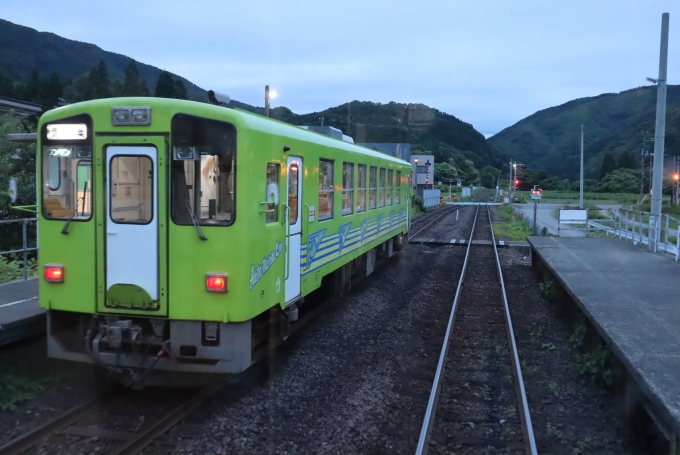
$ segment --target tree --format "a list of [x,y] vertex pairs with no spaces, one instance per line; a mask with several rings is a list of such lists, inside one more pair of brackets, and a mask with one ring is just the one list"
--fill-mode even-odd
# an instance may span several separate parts
[[479,172],[476,168],[472,160],[464,159],[459,159],[455,161],[455,166],[458,171],[458,177],[462,182],[463,185],[470,185],[476,183],[479,177]]
[[481,186],[488,188],[492,188],[495,186],[497,177],[500,175],[501,171],[491,166],[484,166],[480,171],[480,182]]
[[638,169],[638,165],[637,161],[633,155],[630,151],[623,151],[619,157],[618,162],[618,168]]
[[108,74],[104,60],[102,58],[99,63],[89,72],[87,79],[88,83],[87,91],[88,90],[86,99],[90,100],[110,97],[109,83]]
[[5,73],[0,72],[0,96],[12,98],[16,98],[15,88],[12,79],[4,74]]
[[458,176],[456,168],[448,163],[443,162],[441,163],[434,163],[434,179],[436,183],[440,181],[444,182],[448,182],[452,180],[457,180]]
[[178,79],[174,81],[175,85],[175,98],[180,99],[188,99],[188,96],[186,88],[183,82],[179,79]]
[[616,170],[616,162],[614,157],[612,153],[607,152],[604,156],[600,174],[600,179],[602,179],[608,174]]
[[640,181],[640,175],[638,171],[630,169],[623,168],[621,169],[617,169],[609,173],[607,173],[597,186],[597,191],[604,193],[636,193],[639,191]]
[[166,71],[162,71],[159,75],[157,82],[154,97],[172,98],[176,98],[176,86],[173,79],[171,74]]
[[149,96],[149,92],[145,81],[140,78],[135,60],[131,60],[125,70],[125,78],[120,93],[121,96]]

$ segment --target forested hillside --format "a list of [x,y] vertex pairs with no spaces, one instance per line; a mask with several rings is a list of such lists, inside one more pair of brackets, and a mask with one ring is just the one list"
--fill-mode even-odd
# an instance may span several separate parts
[[[62,82],[76,79],[104,60],[111,81],[124,78],[126,69],[131,59],[123,55],[106,51],[93,44],[70,40],[48,32],[39,32],[34,29],[0,19],[0,71],[16,82],[28,82],[35,68],[43,76],[57,75]],[[152,91],[162,70],[153,66],[138,62],[137,67],[140,77]],[[184,82],[189,99],[204,101],[207,92],[184,78],[173,74],[174,78]]]
[[353,137],[356,142],[403,142],[412,144],[412,154],[421,151],[431,151],[437,162],[458,162],[462,160],[471,160],[479,168],[489,165],[496,167],[501,167],[504,159],[501,153],[489,144],[483,136],[470,125],[453,116],[421,104],[405,104],[392,102],[385,104],[369,102],[353,101],[324,111],[301,115],[294,114],[288,108],[275,108],[272,113],[272,117],[297,125],[320,125],[322,117],[325,124],[340,129],[346,134]]
[[[0,95],[40,104],[47,110],[61,104],[115,96],[156,96],[207,101],[206,92],[188,80],[122,55],[106,51],[95,45],[66,39],[51,33],[41,32],[0,19]],[[411,142],[413,152],[434,153],[436,162],[449,164],[460,170],[462,178],[470,183],[476,181],[479,169],[489,165],[500,169],[506,159],[473,126],[453,116],[421,104],[377,103],[366,101],[354,101],[319,112],[299,115],[282,106],[272,110],[272,117],[297,125],[319,125],[323,116],[324,124],[336,127],[359,142]],[[232,100],[229,105],[262,114],[264,109]],[[456,173],[448,168],[450,177]]]
[[[604,161],[608,153],[618,162],[633,162],[632,166],[638,166],[641,158],[642,137],[639,131],[655,131],[656,87],[649,86],[629,90],[616,94],[612,93],[574,100],[561,105],[539,111],[489,138],[489,142],[513,159],[523,162],[533,169],[545,169],[549,174],[565,178],[574,179],[578,177],[580,153],[580,125],[584,124],[585,134],[584,149],[586,177],[600,179],[610,166]],[[680,154],[680,85],[668,85],[665,149],[666,156]],[[647,150],[653,151],[653,144],[647,143]]]

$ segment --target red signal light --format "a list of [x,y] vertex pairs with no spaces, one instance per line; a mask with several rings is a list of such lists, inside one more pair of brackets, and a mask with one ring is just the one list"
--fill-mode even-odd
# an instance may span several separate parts
[[47,264],[49,265],[45,265],[44,272],[44,277],[47,282],[62,283],[64,280],[64,273],[63,266],[59,265]]
[[519,183],[520,183],[518,179],[515,180],[515,185],[519,185]]
[[227,290],[228,278],[226,274],[220,274],[212,273],[210,274],[206,274],[206,291],[211,292],[225,293]]

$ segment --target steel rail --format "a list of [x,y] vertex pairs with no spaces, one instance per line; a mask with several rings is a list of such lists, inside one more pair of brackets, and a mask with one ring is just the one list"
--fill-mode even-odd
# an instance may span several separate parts
[[423,455],[427,453],[431,430],[434,420],[439,394],[441,387],[441,379],[443,376],[448,350],[450,337],[451,335],[466,270],[479,210],[479,205],[474,218],[461,274],[452,306],[439,360],[423,423],[416,451],[416,455]]
[[32,430],[8,442],[0,447],[0,455],[13,455],[22,453],[39,443],[46,437],[49,436],[98,409],[107,396],[106,392],[86,402],[68,410],[59,416]]
[[504,305],[504,311],[506,319],[506,325],[508,337],[512,350],[512,359],[515,375],[517,392],[519,396],[521,410],[520,414],[526,447],[525,446],[527,455],[537,455],[537,451],[535,438],[532,426],[528,403],[521,368],[509,307],[502,271],[494,234],[490,211],[489,209],[488,214],[493,246],[496,260],[497,269],[501,286]]
[[174,409],[156,424],[122,447],[114,452],[114,455],[135,455],[141,452],[150,444],[166,432],[201,405],[204,401],[217,392],[223,386],[219,384],[215,384],[203,388],[188,400]]
[[425,230],[426,229],[438,220],[452,212],[455,208],[456,209],[460,208],[460,206],[453,206],[449,209],[443,209],[436,212],[436,213],[443,212],[433,219],[414,234],[409,234],[409,238],[416,238],[418,234]]

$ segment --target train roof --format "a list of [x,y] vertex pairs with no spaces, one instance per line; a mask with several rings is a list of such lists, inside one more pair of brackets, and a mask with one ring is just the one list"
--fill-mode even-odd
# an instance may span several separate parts
[[[110,109],[115,106],[151,106],[152,128],[154,120],[154,113],[159,109],[167,113],[168,119],[180,113],[227,121],[235,124],[237,128],[245,128],[286,137],[293,139],[317,144],[351,152],[358,153],[404,165],[411,166],[407,161],[358,145],[337,139],[281,121],[240,109],[234,109],[193,101],[151,97],[121,97],[93,100],[76,103],[53,109],[43,114],[40,120],[41,124],[47,122],[82,114],[92,114],[95,122],[94,126],[97,131],[105,131],[114,127],[110,123]],[[115,127],[118,132],[133,130],[140,127]]]

